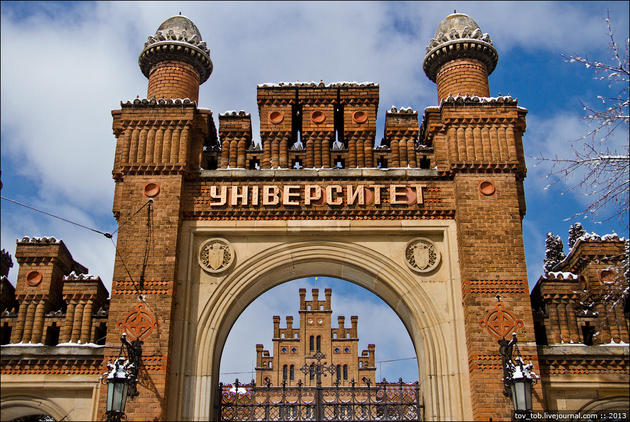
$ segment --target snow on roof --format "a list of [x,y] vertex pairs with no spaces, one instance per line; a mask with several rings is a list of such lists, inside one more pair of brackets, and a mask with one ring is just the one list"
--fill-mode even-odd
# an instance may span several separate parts
[[26,243],[47,244],[57,244],[61,242],[61,240],[51,236],[35,237],[24,236],[22,239],[17,239],[17,243]]
[[399,109],[393,105],[392,105],[390,109],[386,112],[388,113],[407,114],[417,114],[417,111],[410,107],[402,107]]
[[95,281],[99,279],[101,277],[90,274],[78,274],[74,271],[71,272],[71,273],[65,276],[64,275],[64,280],[73,281]]
[[586,233],[578,238],[571,249],[566,255],[564,259],[557,264],[556,263],[556,268],[561,267],[566,263],[577,249],[578,245],[585,241],[599,241],[603,242],[610,241],[620,241],[624,242],[627,240],[623,237],[619,237],[615,232],[611,233],[601,236],[596,233],[592,232],[593,233]]
[[514,98],[510,95],[493,97],[482,97],[474,95],[473,96],[465,95],[459,95],[453,96],[449,95],[449,96],[441,101],[440,106],[445,103],[470,104],[492,104],[496,103],[507,104],[512,104],[517,105],[518,100]]
[[188,98],[184,98],[166,99],[162,98],[158,99],[153,98],[149,99],[141,99],[137,98],[133,100],[129,100],[125,102],[121,100],[121,107],[148,106],[154,106],[158,105],[165,106],[196,105],[196,103]]
[[323,81],[318,82],[312,81],[308,82],[298,81],[291,82],[281,81],[283,82],[271,83],[264,83],[256,85],[259,88],[292,87],[316,87],[323,88],[346,87],[358,87],[373,86],[378,87],[379,85],[373,82],[367,81],[362,82],[352,81],[340,81],[328,83],[324,83]]
[[247,113],[243,110],[238,111],[238,112],[235,110],[229,110],[222,113],[221,114],[220,112],[219,117],[229,117],[240,116],[244,117],[251,116],[251,114],[249,113]]
[[563,272],[559,271],[557,272],[548,272],[547,275],[547,279],[551,278],[559,280],[577,280],[579,277],[579,275],[569,272]]

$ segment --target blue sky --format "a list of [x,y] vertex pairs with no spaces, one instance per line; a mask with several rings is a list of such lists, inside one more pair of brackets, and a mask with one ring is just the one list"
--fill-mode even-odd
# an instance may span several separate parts
[[[161,22],[180,11],[195,21],[211,51],[215,71],[200,90],[200,105],[217,113],[232,109],[250,111],[257,130],[256,83],[287,81],[372,81],[380,84],[379,128],[376,139],[382,138],[384,115],[389,106],[411,106],[419,111],[436,103],[436,86],[425,77],[421,65],[425,49],[440,20],[454,10],[469,14],[491,37],[499,54],[499,64],[490,78],[491,95],[512,94],[528,111],[528,129],[523,139],[528,167],[526,186],[527,213],[523,225],[529,280],[532,287],[541,272],[545,233],[551,230],[565,239],[574,213],[585,206],[584,194],[578,191],[566,193],[567,185],[561,182],[545,190],[547,169],[530,158],[539,154],[566,153],[570,142],[586,132],[579,100],[590,101],[608,88],[583,66],[564,63],[561,54],[578,54],[599,60],[608,57],[606,14],[608,9],[620,44],[628,37],[628,2],[392,2],[226,3],[110,2],[34,3],[2,2],[1,31],[1,138],[2,194],[107,232],[117,227],[111,211],[114,184],[111,177],[114,148],[110,111],[119,107],[119,101],[146,96],[147,81],[138,69],[137,58],[148,35],[153,34]],[[114,254],[112,242],[98,235],[26,210],[2,200],[1,246],[14,254],[16,237],[51,235],[63,239],[75,258],[110,285]],[[249,313],[257,306],[270,311],[263,343],[270,345],[271,315],[294,313],[298,285],[306,287],[323,281],[303,280],[267,292],[244,313],[225,349],[228,354],[249,337],[238,327],[252,325]],[[358,288],[337,288],[336,303],[353,303],[369,312],[383,303]],[[587,230],[602,234],[614,231],[627,237],[627,221],[614,219],[599,225],[589,219],[581,220]],[[382,347],[377,361],[414,355],[403,328],[397,347]],[[238,366],[251,358],[245,356],[223,366],[223,373],[251,369]],[[390,378],[414,373],[415,361],[406,367],[382,374]],[[289,304],[272,313],[270,303]],[[374,335],[386,335],[387,326]],[[15,267],[9,278],[15,282]],[[375,340],[365,338],[361,346]]]

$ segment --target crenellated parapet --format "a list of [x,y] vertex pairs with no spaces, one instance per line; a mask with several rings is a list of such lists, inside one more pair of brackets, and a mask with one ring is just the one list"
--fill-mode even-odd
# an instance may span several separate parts
[[75,261],[63,242],[53,237],[24,237],[17,240],[16,257],[19,266],[17,284],[15,288],[3,276],[2,285],[2,344],[28,344],[54,346],[67,343],[84,344],[100,342],[104,344],[108,303],[108,293],[100,277],[87,275],[87,268]]
[[535,318],[538,345],[578,344],[587,345],[597,345],[630,343],[624,308],[625,303],[623,291],[627,286],[622,266],[625,250],[624,240],[615,235],[600,236],[592,234],[587,234],[576,241],[566,258],[557,264],[553,270],[540,277],[531,293],[531,300]]
[[[238,112],[233,111],[219,114],[219,137],[221,140],[221,158],[219,168],[251,168],[248,162],[247,152],[252,146],[252,138],[251,115],[242,111]],[[256,163],[251,164],[255,167]]]

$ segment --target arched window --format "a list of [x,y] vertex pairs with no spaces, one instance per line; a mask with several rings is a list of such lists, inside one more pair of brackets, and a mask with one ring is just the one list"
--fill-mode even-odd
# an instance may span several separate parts
[[311,335],[309,339],[309,350],[312,351],[314,350],[314,336]]
[[339,380],[341,379],[341,365],[338,364],[336,367],[336,379]]
[[313,380],[315,375],[315,371],[314,364],[311,364],[310,367],[309,376],[310,380]]
[[317,345],[316,349],[318,352],[321,351],[321,336],[318,335],[316,339],[316,347]]
[[344,366],[343,364],[343,379],[346,380],[348,379],[348,367],[346,363]]
[[292,382],[294,379],[295,373],[295,369],[293,364],[291,365],[290,366],[290,373],[289,377]]
[[287,365],[283,365],[283,380],[286,381],[287,379],[287,373],[288,369]]

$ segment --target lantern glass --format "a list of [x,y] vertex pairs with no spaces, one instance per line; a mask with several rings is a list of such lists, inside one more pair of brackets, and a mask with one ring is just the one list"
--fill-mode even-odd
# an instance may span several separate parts
[[531,404],[532,386],[532,380],[524,377],[522,378],[514,379],[511,387],[512,399],[514,406],[514,411],[524,411],[531,410],[532,406]]
[[126,378],[116,378],[108,379],[107,409],[108,412],[124,412],[127,396],[128,388],[128,384]]

